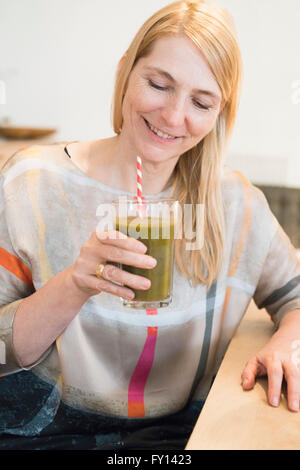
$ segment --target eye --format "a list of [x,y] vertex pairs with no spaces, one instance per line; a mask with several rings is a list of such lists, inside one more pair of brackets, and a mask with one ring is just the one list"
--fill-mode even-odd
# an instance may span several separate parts
[[[149,78],[148,82],[149,86],[160,91],[168,91],[169,88],[167,87],[163,87],[157,84],[151,80]],[[198,108],[201,109],[206,110],[206,111],[210,110],[210,107],[208,106],[203,105],[203,104],[196,100],[193,100],[194,105]]]
[[148,84],[152,87],[158,90],[163,91],[167,90],[169,88],[165,87],[160,86],[152,81],[153,80],[148,80]]
[[206,106],[199,102],[200,101],[195,100],[193,101],[195,105],[195,106],[201,109],[207,110],[207,111],[211,108],[208,106]]

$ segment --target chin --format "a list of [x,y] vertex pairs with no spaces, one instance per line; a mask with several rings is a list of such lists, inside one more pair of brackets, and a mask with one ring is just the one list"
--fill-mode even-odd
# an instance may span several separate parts
[[142,144],[137,146],[138,149],[143,149],[140,153],[139,155],[143,158],[150,161],[159,161],[166,160],[171,157],[170,156],[168,152],[167,153],[165,149],[153,147],[154,146],[144,145]]
[[168,158],[166,158],[166,154],[161,152],[162,153],[156,152],[145,152],[140,154],[143,159],[143,160],[151,162],[160,162],[168,160]]

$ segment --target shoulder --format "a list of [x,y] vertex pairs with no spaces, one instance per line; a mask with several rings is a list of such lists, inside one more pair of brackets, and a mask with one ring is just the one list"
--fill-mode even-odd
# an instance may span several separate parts
[[38,169],[48,169],[51,165],[57,167],[68,167],[70,163],[66,153],[65,155],[64,149],[68,142],[58,142],[58,143],[39,145],[33,145],[21,148],[10,157],[2,168],[0,174],[1,179],[3,183],[17,179],[17,180],[31,170]]
[[19,149],[6,161],[5,165],[1,168],[1,173],[5,173],[6,171],[17,163],[24,161],[41,160],[48,158],[56,159],[54,157],[60,155],[64,148],[69,142],[58,142],[56,143],[31,145],[27,147],[23,147]]
[[226,166],[223,170],[222,179],[222,192],[225,216],[229,224],[233,224],[236,228],[243,227],[250,232],[254,231],[267,235],[267,233],[274,234],[278,227],[278,222],[271,210],[264,194],[260,189],[253,184],[239,171]]
[[226,207],[232,203],[238,203],[244,205],[242,206],[249,205],[256,208],[268,208],[268,204],[265,196],[261,190],[247,179],[247,178],[243,173],[228,166],[224,166],[223,169],[221,181],[221,186],[222,190],[223,200]]

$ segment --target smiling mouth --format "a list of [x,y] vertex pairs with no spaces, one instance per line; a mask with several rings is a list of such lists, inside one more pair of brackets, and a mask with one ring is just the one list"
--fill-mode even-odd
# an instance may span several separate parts
[[158,129],[156,128],[151,124],[144,118],[143,118],[148,128],[154,133],[158,136],[165,139],[170,140],[174,140],[178,138],[179,137],[172,136],[168,134],[164,133]]

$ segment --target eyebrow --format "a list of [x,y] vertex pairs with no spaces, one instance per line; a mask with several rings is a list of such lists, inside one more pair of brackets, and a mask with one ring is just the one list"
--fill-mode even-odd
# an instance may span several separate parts
[[[172,75],[166,71],[160,68],[156,67],[149,67],[151,66],[145,68],[147,69],[145,70],[154,71],[161,75],[165,77],[169,80],[175,84],[177,83],[173,76]],[[220,96],[213,92],[209,90],[198,89],[194,89],[193,92],[195,93],[204,94],[210,96],[215,99],[220,100],[221,98]]]

